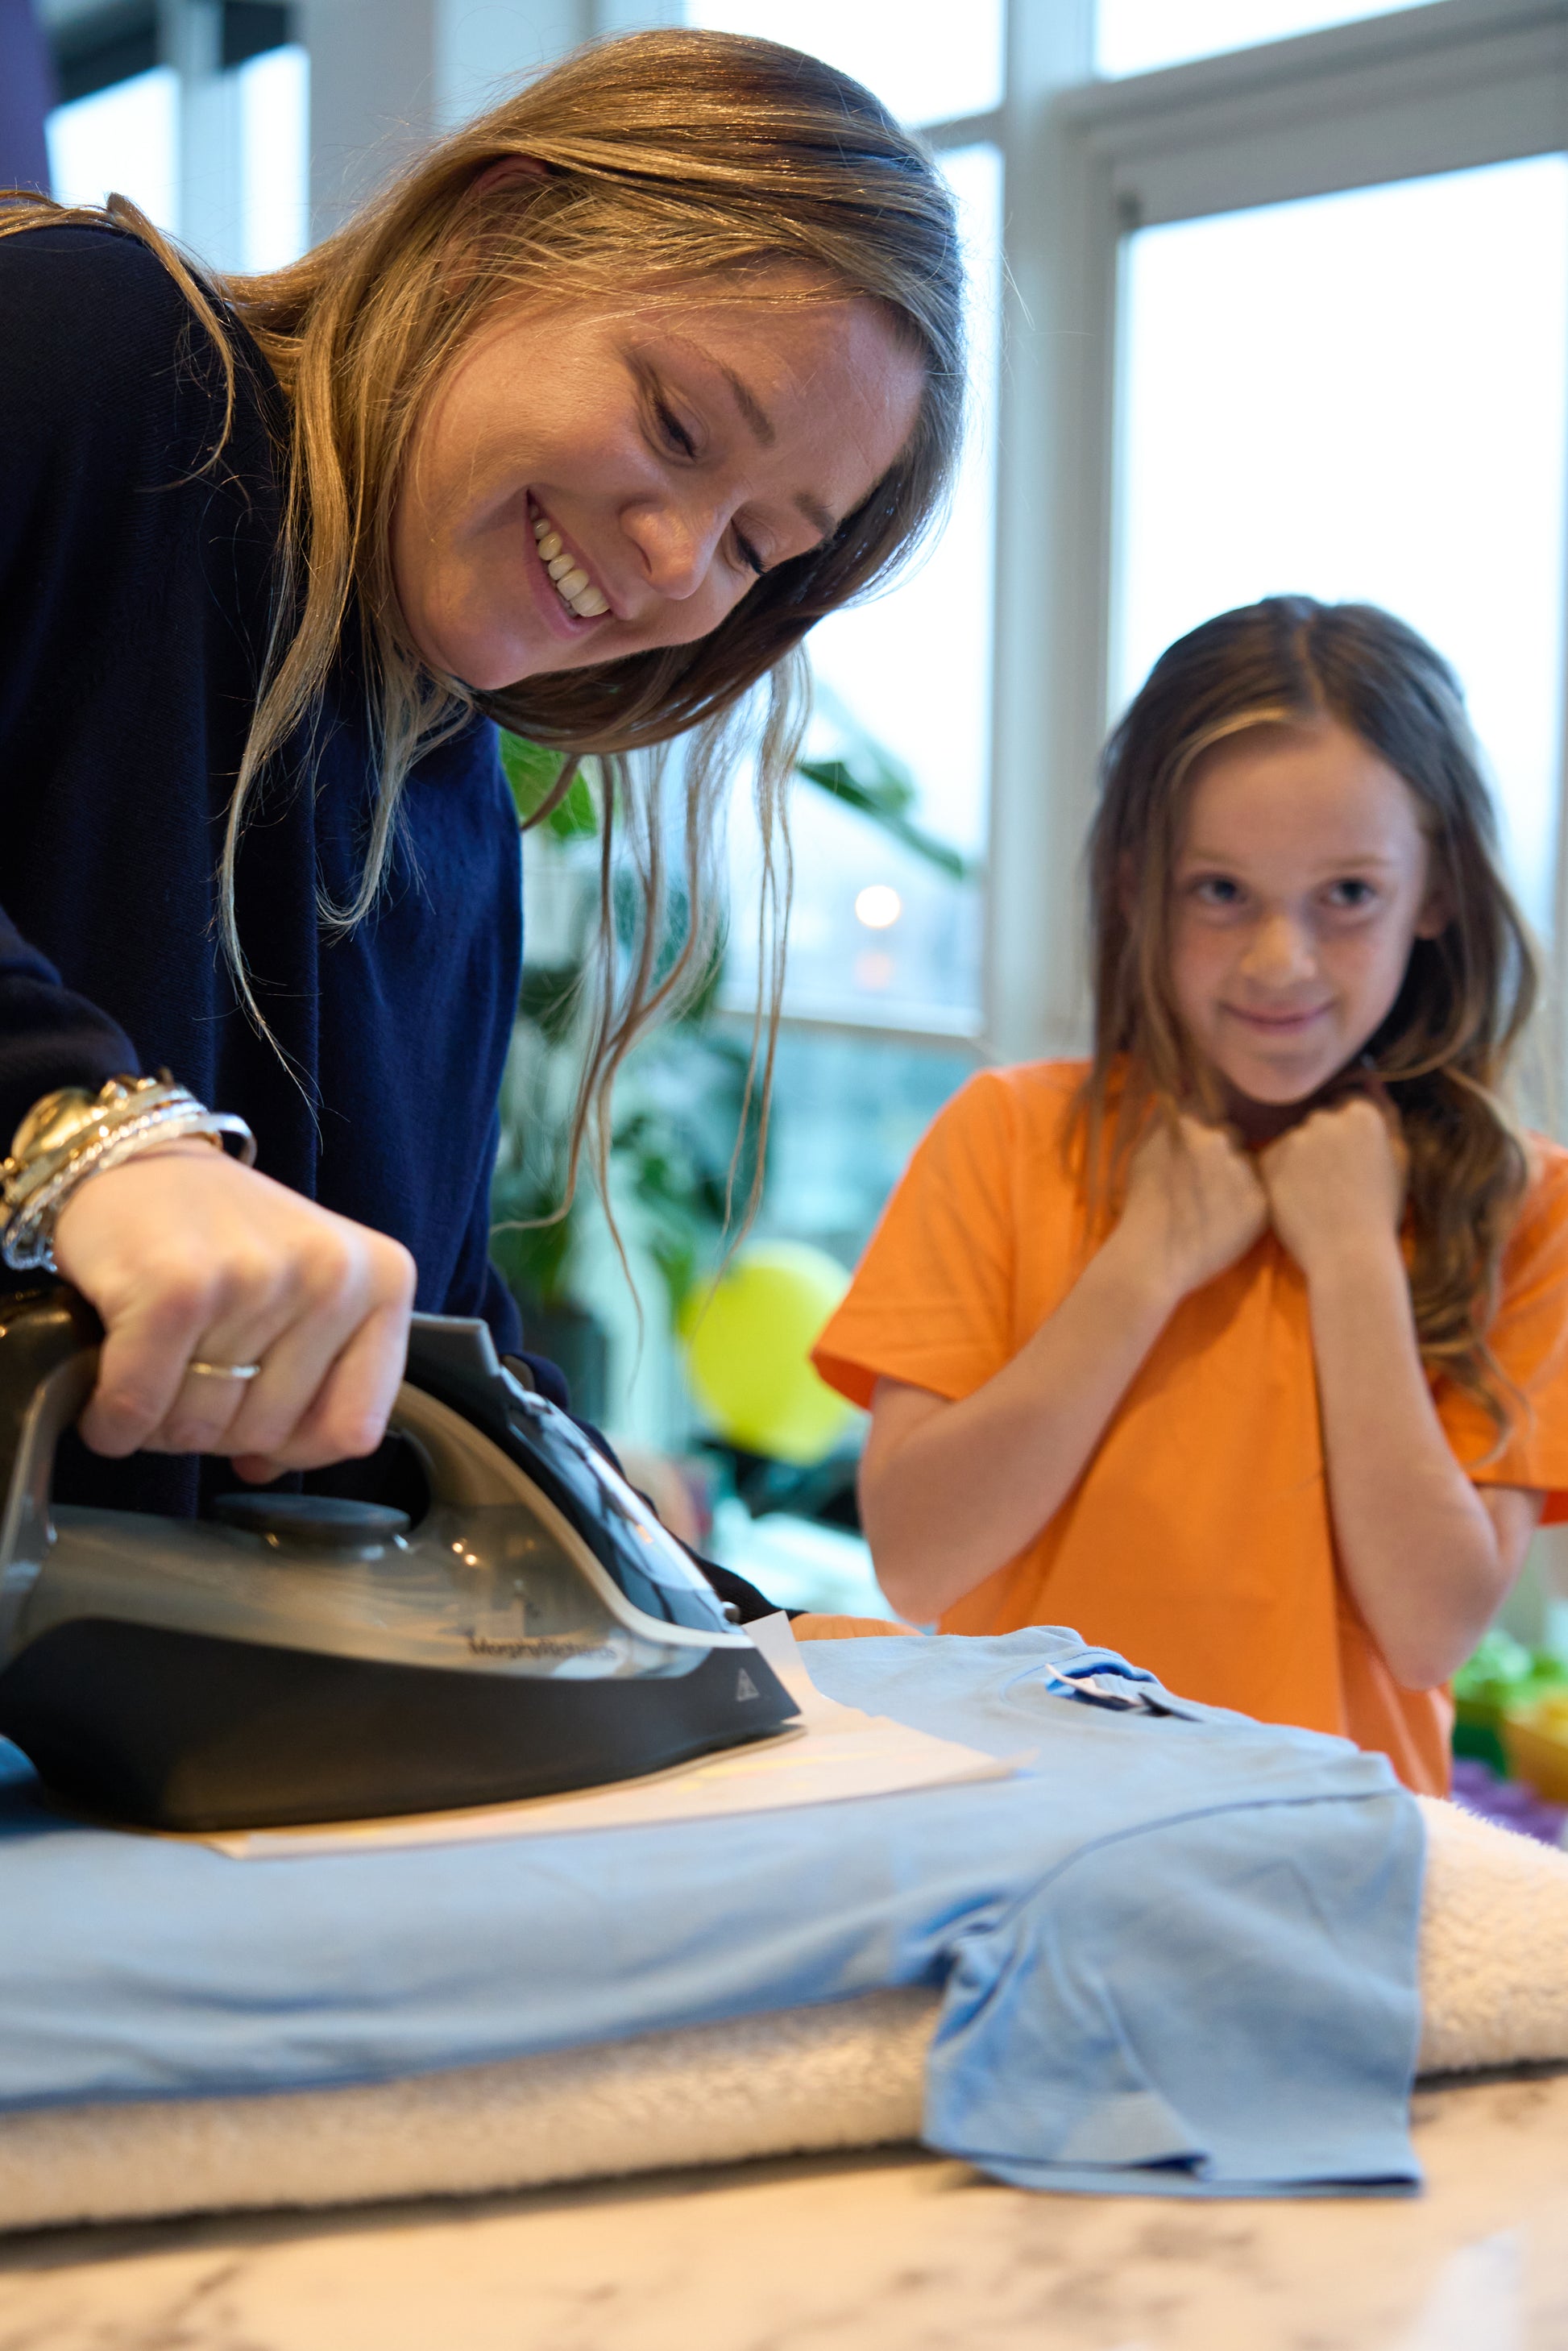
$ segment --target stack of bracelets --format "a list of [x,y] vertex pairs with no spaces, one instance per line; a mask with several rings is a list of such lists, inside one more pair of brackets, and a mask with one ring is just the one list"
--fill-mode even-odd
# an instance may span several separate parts
[[232,1113],[212,1113],[164,1071],[152,1077],[110,1079],[94,1097],[82,1089],[64,1088],[43,1097],[22,1120],[0,1171],[0,1260],[15,1271],[56,1270],[53,1244],[56,1222],[64,1205],[81,1183],[152,1147],[192,1137],[204,1137],[222,1151],[232,1137],[243,1165],[254,1164],[256,1144],[246,1121]]

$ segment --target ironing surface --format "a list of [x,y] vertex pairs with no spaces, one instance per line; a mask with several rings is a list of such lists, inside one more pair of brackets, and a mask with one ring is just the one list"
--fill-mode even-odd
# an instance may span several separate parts
[[995,1639],[818,1644],[811,1672],[830,1697],[1000,1754],[1038,1753],[1012,1780],[758,1817],[471,1847],[284,1860],[253,1873],[202,1848],[112,1834],[49,1813],[18,1758],[0,1792],[0,1999],[11,2028],[0,2051],[0,2106],[260,2092],[394,2077],[925,1982],[946,1992],[927,2077],[925,2138],[1023,2184],[1191,2195],[1386,2189],[1416,2183],[1406,2111],[1417,2038],[1416,1944],[1423,1848],[1418,1813],[1383,1761],[1337,1742],[1197,1708],[1165,1713],[1159,1686],[1066,1633],[1036,1628]]

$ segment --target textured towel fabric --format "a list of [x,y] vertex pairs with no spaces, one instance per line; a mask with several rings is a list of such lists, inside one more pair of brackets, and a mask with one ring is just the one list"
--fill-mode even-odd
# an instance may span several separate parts
[[1477,1818],[1451,1803],[1422,1798],[1428,1855],[1419,1948],[1419,1975],[1424,2015],[1418,2061],[1423,2072],[1460,2071],[1492,2065],[1568,2060],[1568,1855]]
[[[476,2194],[676,2167],[889,2144],[917,2136],[927,2054],[940,2004],[936,1991],[913,1990],[365,2086],[256,2097],[147,2100],[106,2106],[47,2107],[0,2116],[0,2230],[283,2205],[312,2207],[400,2197]],[[1568,2060],[1568,1855],[1474,1819],[1444,1802],[1424,1801],[1428,1849],[1420,1936],[1421,2069],[1451,2071],[1521,2060]]]
[[[996,1640],[818,1644],[811,1673],[830,1696],[1002,1752],[1031,1748],[1035,1759],[1016,1780],[789,1813],[515,1844],[236,1865],[201,1848],[117,1835],[50,1817],[24,1774],[12,1777],[0,1823],[0,2107],[306,2089],[460,2067],[923,1984],[944,1991],[923,2126],[928,2143],[1030,2184],[1228,2194],[1413,2183],[1406,2102],[1416,2043],[1416,1943],[1423,1847],[1419,1813],[1382,1761],[1335,1741],[1201,1709],[1153,1713],[1159,1686],[1063,1633],[1034,1628]],[[1086,1703],[1064,1678],[1100,1668],[1104,1687]]]

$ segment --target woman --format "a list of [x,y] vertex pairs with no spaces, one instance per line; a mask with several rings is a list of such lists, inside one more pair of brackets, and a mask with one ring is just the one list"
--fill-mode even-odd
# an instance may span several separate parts
[[[936,513],[952,465],[961,392],[960,276],[950,204],[934,167],[863,89],[817,62],[765,42],[676,32],[633,37],[580,55],[440,146],[334,237],[289,268],[261,278],[202,279],[126,204],[103,216],[23,202],[0,223],[0,1135],[21,1126],[8,1167],[7,1279],[52,1255],[105,1321],[100,1377],[58,1481],[68,1498],[187,1513],[200,1505],[197,1454],[224,1454],[255,1479],[361,1456],[378,1444],[401,1373],[410,1307],[486,1315],[504,1350],[520,1334],[485,1250],[496,1105],[521,955],[517,838],[490,719],[570,753],[624,754],[685,733],[685,865],[699,912],[710,902],[707,845],[751,689],[767,696],[758,769],[766,808],[787,773],[798,720],[791,656],[812,622],[884,575]],[[602,1011],[592,1074],[602,1083],[668,980],[647,944],[620,999]],[[215,1151],[205,1103],[245,1121],[257,1144],[254,1168]],[[109,1080],[166,1068],[194,1100],[152,1087],[89,1102]],[[645,943],[656,940],[657,854],[645,858]]]

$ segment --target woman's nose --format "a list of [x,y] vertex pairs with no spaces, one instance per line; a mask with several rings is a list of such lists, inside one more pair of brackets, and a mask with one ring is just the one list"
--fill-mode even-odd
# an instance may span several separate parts
[[1264,917],[1253,929],[1242,963],[1248,976],[1276,987],[1311,976],[1316,967],[1313,943],[1305,925],[1287,913],[1278,913]]
[[666,598],[682,601],[697,593],[708,576],[723,524],[713,513],[653,503],[626,509],[622,523],[640,555],[649,583]]

